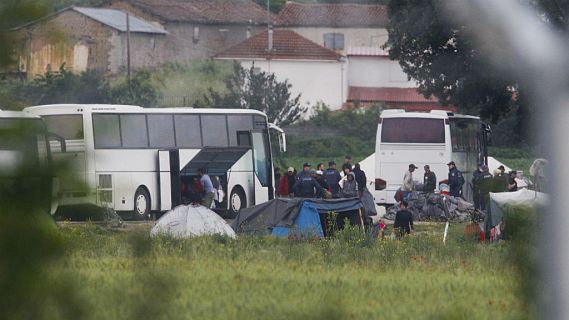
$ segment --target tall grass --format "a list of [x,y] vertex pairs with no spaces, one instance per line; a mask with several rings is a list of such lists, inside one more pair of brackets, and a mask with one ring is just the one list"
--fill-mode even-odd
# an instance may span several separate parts
[[516,294],[518,286],[514,269],[507,262],[508,247],[504,245],[486,246],[462,240],[462,225],[453,226],[446,246],[442,244],[442,224],[419,225],[417,235],[400,240],[375,240],[353,228],[341,232],[333,239],[307,241],[252,237],[241,237],[237,240],[216,236],[179,240],[168,238],[150,240],[147,226],[130,227],[129,232],[109,230],[94,226],[61,228],[62,236],[69,245],[63,264],[54,266],[53,272],[68,275],[82,285],[79,295],[83,298],[88,317],[109,319],[131,317],[202,319],[289,319],[293,318],[312,319],[376,318],[387,319],[416,318],[522,319],[527,317],[523,305]]

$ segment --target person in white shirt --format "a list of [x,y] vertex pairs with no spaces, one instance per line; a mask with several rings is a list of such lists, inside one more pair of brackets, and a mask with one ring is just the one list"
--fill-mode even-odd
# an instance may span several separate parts
[[413,179],[413,172],[418,168],[414,164],[410,164],[409,167],[404,176],[402,189],[405,200],[406,199],[409,193],[414,191],[415,187]]

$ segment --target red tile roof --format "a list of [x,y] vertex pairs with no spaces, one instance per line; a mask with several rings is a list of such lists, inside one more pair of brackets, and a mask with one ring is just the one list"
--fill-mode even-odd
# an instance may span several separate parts
[[318,3],[310,4],[291,2],[287,2],[279,14],[276,21],[276,25],[281,26],[313,26],[336,27],[376,27],[385,28],[388,23],[387,7],[383,5],[342,4],[328,4]]
[[339,60],[341,55],[331,50],[317,44],[309,40],[290,30],[277,29],[273,31],[273,50],[270,54],[268,51],[268,31],[265,30],[238,44],[215,56],[217,58],[257,58],[283,60]]
[[433,97],[429,98],[426,98],[418,92],[416,88],[400,88],[378,87],[349,87],[348,99],[349,101],[376,102],[390,102],[413,103],[429,103],[438,104],[438,100]]
[[224,23],[233,24],[266,24],[268,18],[272,20],[275,18],[271,13],[268,17],[267,11],[252,0],[122,0],[140,9],[166,21],[179,22],[194,22],[208,24],[220,24]]

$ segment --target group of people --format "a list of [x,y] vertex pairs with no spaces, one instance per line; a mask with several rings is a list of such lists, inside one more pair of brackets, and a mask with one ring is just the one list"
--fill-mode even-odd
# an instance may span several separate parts
[[518,190],[517,183],[515,179],[517,175],[517,171],[510,171],[507,175],[504,166],[502,165],[491,174],[487,165],[481,163],[473,174],[472,182],[473,188],[473,200],[476,209],[482,210],[486,210],[488,206],[490,198],[489,193],[510,192],[514,192]]
[[288,168],[286,174],[281,176],[279,172],[275,168],[275,180],[279,181],[277,187],[277,195],[283,197],[322,198],[345,198],[360,197],[366,187],[367,178],[364,171],[360,169],[360,164],[352,165],[351,160],[351,156],[346,156],[340,173],[336,168],[336,164],[333,160],[328,162],[328,167],[326,170],[323,163],[319,163],[314,170],[309,163],[304,163],[302,171],[297,174],[296,170],[292,167]]
[[[413,164],[409,164],[409,169],[405,173],[401,190],[402,192],[401,199],[397,200],[407,199],[408,195],[414,191],[422,191],[426,193],[432,193],[435,191],[437,184],[437,178],[435,173],[431,171],[429,165],[425,165],[424,170],[423,183],[418,190],[414,182],[413,175],[414,171],[419,168]],[[447,165],[449,169],[448,175],[449,195],[456,197],[461,196],[462,191],[462,187],[465,182],[462,172],[457,168],[455,162],[451,160]]]

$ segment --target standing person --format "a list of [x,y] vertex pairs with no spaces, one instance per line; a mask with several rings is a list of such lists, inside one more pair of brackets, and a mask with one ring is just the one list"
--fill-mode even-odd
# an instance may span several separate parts
[[347,167],[350,171],[351,173],[352,169],[352,165],[351,163],[352,157],[350,155],[346,155],[344,161],[344,162],[342,166],[342,171],[345,172],[345,170]]
[[360,165],[358,162],[354,167],[353,173],[355,174],[355,179],[357,184],[358,190],[360,197],[365,188],[366,188],[367,178],[364,171],[360,169]]
[[341,177],[342,177],[339,183],[341,189],[343,189],[345,181],[347,180],[348,176],[351,172],[351,169],[347,167],[345,169],[344,167]]
[[349,172],[347,175],[342,187],[342,195],[344,198],[348,198],[357,197],[358,195],[358,190],[357,183],[355,179],[355,175],[353,172]]
[[215,189],[209,176],[205,173],[205,169],[201,168],[197,170],[197,172],[200,177],[200,182],[203,187],[204,191],[204,196],[202,200],[202,205],[206,207],[206,208],[210,208],[215,194]]
[[280,169],[279,167],[275,167],[274,172],[274,179],[275,183],[277,186],[278,189],[278,184],[280,181],[281,176]]
[[310,198],[314,198],[316,195],[324,193],[321,186],[317,182],[311,174],[310,169],[302,171],[305,174],[300,174],[297,179],[296,183],[294,187],[295,195],[297,197]]
[[394,223],[393,230],[399,238],[403,237],[405,234],[409,234],[414,231],[413,218],[412,213],[407,210],[408,206],[407,202],[403,199],[400,203],[400,210],[396,214]]
[[448,177],[449,187],[450,189],[449,194],[454,197],[460,197],[462,193],[462,187],[465,181],[462,172],[457,169],[454,161],[450,161],[447,165],[449,169]]
[[482,171],[478,177],[476,183],[476,187],[479,192],[479,208],[476,209],[487,210],[490,198],[489,194],[492,190],[493,184],[493,176],[489,172],[489,168],[485,164],[481,166]]
[[424,169],[425,173],[424,174],[424,182],[423,191],[427,193],[433,193],[436,188],[436,183],[437,181],[436,176],[434,172],[430,171],[430,166],[425,164]]
[[505,168],[502,164],[498,168],[500,172],[499,175],[500,178],[501,176],[502,182],[500,185],[501,187],[501,191],[499,192],[503,192],[508,191],[508,187],[509,177],[507,173],[506,175]]
[[413,178],[413,173],[417,167],[413,164],[410,164],[409,167],[404,176],[402,190],[404,199],[407,199],[410,193],[414,191],[415,188]]
[[316,167],[317,172],[319,170],[323,172],[325,170],[324,165],[323,163],[318,163]]
[[478,187],[478,181],[482,175],[483,169],[482,170],[483,163],[480,163],[477,167],[477,169],[473,172],[473,176],[471,181],[473,188],[473,200],[475,208],[475,209],[479,209],[481,208],[480,203],[480,191]]
[[317,170],[315,175],[315,179],[317,183],[321,186],[321,190],[320,188],[321,193],[317,195],[319,196],[317,197],[324,198],[331,198],[331,193],[327,190],[329,190],[329,186],[323,176],[323,172],[321,170]]
[[328,162],[329,168],[324,171],[324,178],[329,186],[329,189],[333,196],[338,196],[340,191],[340,187],[339,183],[342,178],[340,174],[336,168],[336,164],[333,160]]
[[517,171],[513,170],[515,171],[510,171],[509,175],[508,186],[508,191],[513,192],[518,191],[518,188],[517,183],[515,179],[517,175]]
[[300,176],[310,176],[311,165],[308,163],[304,163],[303,166],[303,170],[298,176],[300,179]]
[[295,168],[289,167],[287,171],[286,175],[282,176],[281,177],[279,181],[278,191],[277,195],[278,195],[282,197],[286,197],[290,196],[293,192],[293,188],[296,178],[294,175],[294,169]]

